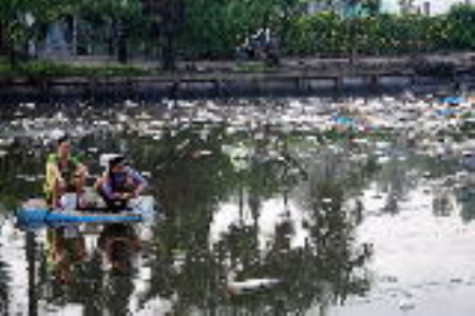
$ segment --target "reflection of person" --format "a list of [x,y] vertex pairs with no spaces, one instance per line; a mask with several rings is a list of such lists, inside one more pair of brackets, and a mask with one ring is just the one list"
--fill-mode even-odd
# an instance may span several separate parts
[[47,230],[48,252],[48,260],[59,275],[58,276],[61,282],[68,283],[72,280],[72,273],[74,268],[77,263],[83,262],[86,258],[85,240],[78,227],[76,226],[66,226]]
[[46,176],[45,191],[48,204],[57,207],[59,199],[65,192],[76,192],[79,196],[83,192],[86,180],[87,168],[81,163],[79,159],[71,154],[71,144],[69,139],[67,136],[63,136],[58,140],[57,153],[53,153],[48,156],[46,167]]
[[99,237],[98,243],[99,247],[102,251],[105,262],[108,265],[114,270],[120,272],[125,272],[134,267],[134,260],[141,249],[141,242],[134,229],[131,225],[121,224],[112,224],[105,226]]
[[122,156],[117,156],[109,161],[108,169],[101,178],[98,179],[95,184],[95,189],[104,200],[108,208],[113,209],[123,209],[127,208],[128,201],[132,198],[139,196],[140,194],[145,188],[147,184],[145,179],[135,170],[126,164],[125,158]]

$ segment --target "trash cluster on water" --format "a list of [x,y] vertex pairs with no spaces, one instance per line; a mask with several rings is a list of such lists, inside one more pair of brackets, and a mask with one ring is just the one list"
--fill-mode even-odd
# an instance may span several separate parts
[[407,94],[402,97],[357,98],[340,101],[318,98],[265,100],[267,99],[244,99],[221,101],[178,101],[168,100],[155,104],[143,104],[129,100],[110,106],[103,106],[85,103],[66,105],[58,104],[47,109],[34,103],[19,104],[0,124],[0,146],[3,148],[12,142],[12,138],[25,136],[44,141],[56,137],[61,130],[80,136],[96,130],[106,129],[132,132],[136,132],[141,136],[149,136],[159,140],[164,129],[179,131],[193,125],[203,126],[202,136],[206,138],[206,127],[224,126],[229,134],[240,132],[276,131],[284,133],[299,133],[318,134],[331,132],[338,133],[352,132],[362,136],[383,133],[390,133],[405,136],[406,140],[415,142],[418,148],[434,155],[441,155],[453,153],[466,154],[474,145],[470,141],[475,123],[474,105],[475,97],[456,97],[438,98],[427,96],[422,98]]

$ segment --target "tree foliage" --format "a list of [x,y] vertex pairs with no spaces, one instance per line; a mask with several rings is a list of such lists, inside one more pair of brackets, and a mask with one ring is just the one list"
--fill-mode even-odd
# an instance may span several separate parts
[[[88,28],[90,36],[79,40],[92,48],[107,45],[108,55],[139,54],[162,58],[164,68],[172,70],[177,56],[193,59],[232,59],[236,48],[260,29],[269,28],[280,44],[280,51],[290,55],[346,56],[350,52],[367,55],[383,55],[460,50],[469,50],[475,48],[475,7],[470,5],[458,5],[445,15],[431,17],[412,14],[413,1],[400,1],[403,15],[380,14],[381,0],[348,0],[344,1],[320,0],[323,10],[311,15],[307,11],[308,0],[103,0],[76,0],[72,1],[52,0],[2,0],[0,7],[0,52],[12,54],[21,51],[29,40],[42,41],[49,23],[73,16],[81,21],[79,28]],[[104,49],[93,49],[87,53],[104,54]]]
[[286,48],[289,55],[305,55],[340,56],[350,49],[350,45],[354,47],[360,55],[388,55],[405,54],[419,52],[434,52],[460,50],[469,50],[475,48],[475,22],[475,6],[462,5],[453,7],[451,11],[446,15],[431,17],[419,15],[400,15],[380,14],[376,16],[364,16],[353,18],[354,41],[348,41],[350,31],[344,18],[334,13],[325,12],[310,16],[301,16],[292,26],[290,40]]
[[73,12],[77,9],[77,5],[80,0],[65,1],[57,0],[2,0],[0,7],[0,49],[10,55],[12,61],[15,61],[16,51],[21,50],[21,46],[29,39],[38,35],[38,31],[43,24],[49,23],[54,21],[65,15]]
[[293,21],[294,17],[303,12],[304,2],[297,0],[263,0],[259,1],[225,0],[218,1],[214,0],[196,0],[187,2],[187,18],[186,31],[183,35],[183,43],[186,43],[188,55],[209,57],[232,56],[235,47],[260,28],[270,28],[279,34],[285,33],[285,29]]
[[91,37],[103,42],[107,42],[107,51],[109,55],[117,55],[119,61],[124,62],[128,60],[130,40],[139,38],[146,39],[146,18],[143,14],[142,0],[130,0],[124,1],[120,0],[81,0],[78,12],[78,16],[91,25],[92,25],[94,30],[99,30],[99,32],[94,32]]

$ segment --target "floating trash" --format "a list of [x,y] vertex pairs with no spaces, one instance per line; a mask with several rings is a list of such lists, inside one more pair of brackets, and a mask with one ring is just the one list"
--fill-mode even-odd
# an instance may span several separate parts
[[260,279],[249,279],[242,281],[238,281],[228,282],[227,287],[228,291],[232,294],[238,295],[272,288],[280,284],[282,282],[277,279],[269,279],[264,278]]
[[460,97],[452,96],[450,97],[445,97],[447,98],[443,99],[443,103],[451,105],[458,105],[464,102],[465,101],[463,97]]
[[399,309],[406,312],[412,310],[414,310],[416,307],[416,305],[413,301],[409,300],[401,300],[398,305],[399,305]]

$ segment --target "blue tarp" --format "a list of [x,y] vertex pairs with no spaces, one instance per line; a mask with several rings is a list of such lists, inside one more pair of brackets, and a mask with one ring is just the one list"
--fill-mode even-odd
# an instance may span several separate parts
[[355,120],[353,118],[347,117],[333,117],[332,119],[335,123],[343,125],[350,125],[354,124]]
[[445,104],[458,105],[464,102],[464,98],[462,97],[447,97],[443,99],[443,103]]

